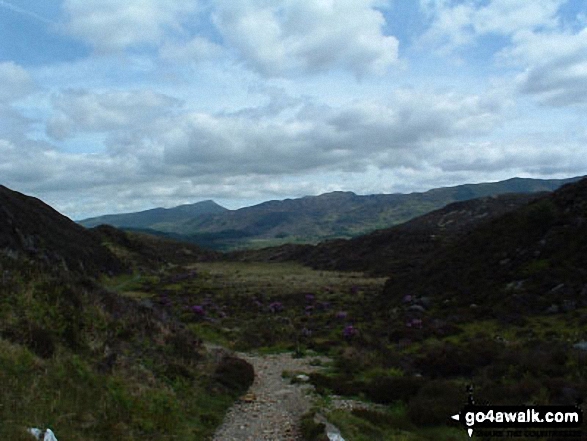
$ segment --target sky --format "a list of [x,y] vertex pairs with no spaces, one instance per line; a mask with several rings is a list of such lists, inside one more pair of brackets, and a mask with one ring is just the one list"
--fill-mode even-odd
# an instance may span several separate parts
[[0,0],[0,185],[40,198],[73,219],[212,200],[232,209],[272,199],[284,199],[341,190],[363,194],[423,191],[438,187],[522,177],[561,178],[587,174],[587,0],[167,0]]

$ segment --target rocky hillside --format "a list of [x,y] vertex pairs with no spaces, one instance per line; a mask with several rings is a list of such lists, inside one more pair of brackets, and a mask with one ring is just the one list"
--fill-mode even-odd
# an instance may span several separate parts
[[397,303],[405,296],[433,298],[437,306],[443,305],[447,311],[453,311],[457,308],[468,308],[474,303],[476,313],[488,315],[516,311],[521,314],[570,311],[587,304],[587,178],[577,183],[567,185],[553,193],[537,199],[526,206],[510,212],[459,236],[457,240],[442,248],[424,263],[403,274],[390,278],[385,289],[385,297],[388,302]]
[[69,270],[93,274],[101,272],[110,273],[118,273],[124,269],[124,265],[106,248],[102,246],[101,241],[98,237],[61,214],[40,200],[11,190],[0,185],[0,249],[4,255],[16,257],[27,257],[47,265],[63,267]]

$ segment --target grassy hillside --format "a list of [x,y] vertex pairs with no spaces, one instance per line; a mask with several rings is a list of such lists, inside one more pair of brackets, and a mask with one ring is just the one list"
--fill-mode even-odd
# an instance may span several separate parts
[[211,436],[229,406],[252,381],[252,375],[246,368],[232,369],[230,358],[213,356],[206,351],[198,334],[167,312],[164,307],[122,291],[139,278],[157,278],[161,270],[170,270],[187,258],[196,260],[211,255],[197,248],[139,236],[130,236],[110,228],[89,232],[53,210],[39,200],[2,188],[0,192],[0,354],[0,438],[15,441],[32,439],[25,431],[27,427],[52,428],[60,440],[182,440],[205,439]]
[[93,440],[114,439],[121,440],[202,439],[211,434],[235,396],[214,379],[214,366],[209,363],[198,336],[175,321],[158,313],[147,304],[141,304],[103,289],[88,280],[77,280],[66,274],[41,271],[33,265],[18,261],[2,259],[4,276],[0,290],[0,382],[2,389],[0,396],[0,438],[14,440],[30,440],[23,434],[26,427],[51,427],[61,440]]

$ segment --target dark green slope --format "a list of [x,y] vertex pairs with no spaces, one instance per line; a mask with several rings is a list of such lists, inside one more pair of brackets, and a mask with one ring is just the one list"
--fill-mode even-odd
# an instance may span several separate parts
[[0,249],[4,255],[9,255],[15,258],[24,257],[33,259],[46,265],[63,267],[69,270],[88,273],[106,272],[117,273],[123,269],[122,263],[107,249],[101,245],[101,240],[96,236],[38,199],[13,191],[0,185]]
[[179,241],[166,237],[142,232],[130,231],[125,231],[106,225],[101,225],[90,230],[95,235],[100,238],[103,244],[125,264],[137,270],[156,271],[169,264],[178,265],[202,261],[208,261],[219,260],[222,255],[218,252],[201,248],[194,244]]
[[384,289],[386,302],[398,302],[405,294],[434,298],[437,306],[441,306],[449,312],[475,304],[480,307],[473,310],[480,314],[493,315],[501,312],[538,313],[549,311],[570,310],[587,304],[587,178],[577,183],[567,185],[551,194],[542,197],[521,208],[504,215],[460,236],[456,241],[443,248],[421,265],[403,274],[391,278]]

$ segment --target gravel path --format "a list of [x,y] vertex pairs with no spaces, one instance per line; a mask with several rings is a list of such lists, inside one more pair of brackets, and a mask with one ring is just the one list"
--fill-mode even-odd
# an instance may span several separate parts
[[324,362],[328,359],[318,357],[292,358],[291,354],[282,354],[263,356],[240,353],[236,355],[252,364],[255,370],[255,381],[247,394],[230,409],[223,423],[214,436],[213,441],[302,441],[298,427],[300,417],[310,409],[313,399],[306,393],[314,388],[310,385],[300,384],[290,384],[290,380],[282,378],[283,371],[308,373],[320,369],[320,367],[310,366],[310,361],[317,358]]

